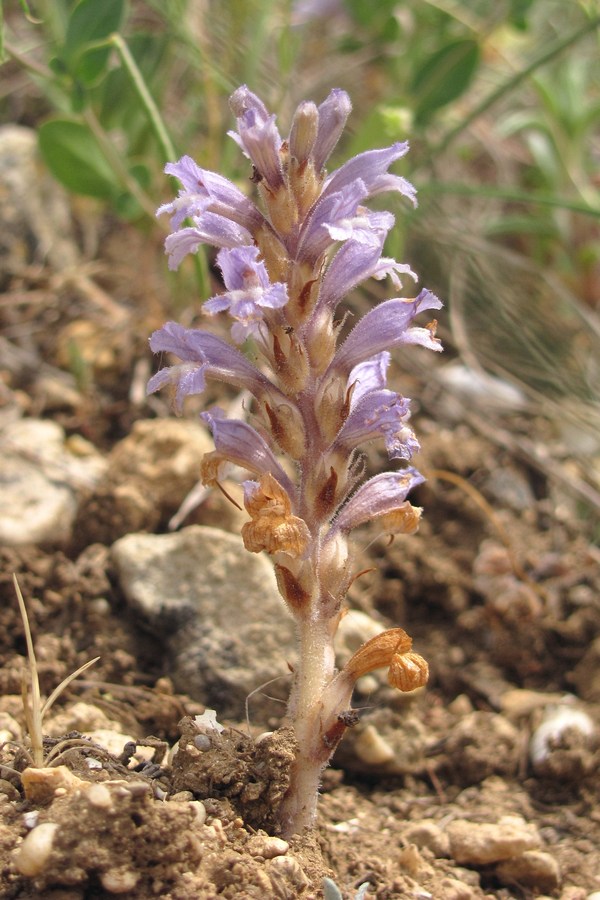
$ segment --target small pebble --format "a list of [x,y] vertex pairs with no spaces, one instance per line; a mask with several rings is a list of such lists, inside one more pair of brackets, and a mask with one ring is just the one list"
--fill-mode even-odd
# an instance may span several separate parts
[[410,824],[403,834],[404,838],[419,847],[429,849],[436,858],[450,857],[450,846],[448,837],[442,829],[434,821],[426,819]]
[[246,849],[249,854],[254,857],[261,857],[264,859],[272,859],[276,857],[283,856],[289,851],[289,843],[280,838],[261,835],[256,835],[251,838],[246,845]]
[[[304,871],[296,859],[290,856],[276,856],[269,862],[269,869],[271,880],[275,889],[279,887],[281,879],[288,881],[296,889],[298,896],[307,888],[310,882]],[[281,895],[280,891],[277,896]]]
[[191,801],[194,799],[192,791],[183,790],[173,794],[168,798],[170,802],[184,802]]
[[22,842],[15,859],[15,866],[21,874],[27,877],[35,877],[43,872],[51,854],[55,836],[59,826],[55,823],[48,822],[39,825],[32,829]]
[[211,749],[212,745],[212,741],[208,734],[203,733],[195,736],[194,739],[194,746],[202,752],[206,752]]
[[565,694],[555,693],[547,693],[526,689],[521,689],[515,688],[504,692],[500,698],[500,708],[502,713],[512,719],[518,719],[529,715],[536,710],[544,707],[551,703],[557,703],[563,700]]
[[89,803],[96,808],[109,810],[113,806],[112,797],[110,791],[106,785],[101,783],[91,784],[86,793],[86,796]]
[[23,816],[23,823],[26,828],[30,830],[37,826],[39,818],[39,810],[31,810],[24,813]]
[[567,731],[578,731],[583,737],[591,737],[595,731],[595,727],[591,718],[583,710],[573,707],[572,703],[562,703],[547,710],[541,723],[532,735],[530,743],[530,758],[534,768],[545,762],[551,756],[554,745],[559,743]]
[[361,761],[369,765],[382,765],[391,761],[396,757],[393,748],[381,735],[373,725],[367,725],[357,737],[354,746],[354,751]]
[[100,880],[104,889],[110,893],[117,894],[126,893],[134,889],[139,878],[139,874],[131,870],[125,869],[111,869],[101,874]]
[[189,803],[189,807],[194,811],[196,818],[196,825],[202,825],[206,822],[207,814],[206,809],[202,801],[198,800],[190,800]]
[[554,891],[561,882],[561,874],[559,864],[550,853],[535,851],[527,851],[520,856],[502,862],[497,866],[496,873],[501,882],[508,885],[517,883],[526,887],[547,891]]
[[496,823],[476,823],[465,820],[456,820],[448,824],[446,829],[449,839],[451,856],[457,863],[476,866],[499,862],[518,856],[529,850],[537,850],[541,845],[541,838],[535,826],[530,825],[519,816],[504,816]]
[[440,885],[441,891],[440,897],[443,896],[444,900],[475,900],[479,895],[468,885],[456,879],[448,877],[443,879]]

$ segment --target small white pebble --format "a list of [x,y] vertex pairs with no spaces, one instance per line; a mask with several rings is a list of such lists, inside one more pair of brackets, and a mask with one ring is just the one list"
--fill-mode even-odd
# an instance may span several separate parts
[[195,812],[197,825],[204,825],[207,817],[206,809],[202,801],[198,800],[189,801],[189,807]]
[[594,722],[583,710],[574,708],[569,704],[562,704],[548,708],[541,723],[532,735],[529,750],[532,763],[538,765],[548,759],[552,751],[552,744],[559,741],[565,732],[572,729],[578,731],[585,736],[591,736],[595,730]]
[[22,842],[15,859],[15,865],[19,872],[27,877],[34,877],[42,873],[50,857],[56,832],[59,826],[55,823],[42,823],[31,830]]
[[39,816],[39,810],[32,810],[23,814],[23,823],[27,829],[31,830],[38,824]]
[[257,835],[249,840],[245,848],[250,855],[254,857],[261,857],[264,859],[272,859],[286,854],[289,849],[289,843],[280,838]]
[[86,796],[89,803],[93,806],[102,809],[110,809],[113,805],[110,791],[104,784],[98,783],[96,784],[92,784],[87,791]]
[[194,723],[199,732],[213,731],[222,732],[224,728],[217,720],[217,714],[215,710],[207,708],[202,715],[196,716],[194,718]]
[[101,874],[100,880],[104,889],[110,893],[117,894],[126,893],[134,889],[139,878],[139,874],[131,870],[123,869],[111,869]]
[[356,739],[354,749],[358,757],[365,763],[369,765],[382,765],[392,761],[395,757],[395,752],[391,746],[372,725],[367,725]]

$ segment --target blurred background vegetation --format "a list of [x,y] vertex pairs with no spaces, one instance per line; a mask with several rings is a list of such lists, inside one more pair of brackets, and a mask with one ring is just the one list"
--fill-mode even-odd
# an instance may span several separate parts
[[[555,466],[586,508],[600,508],[600,135],[599,4],[591,0],[189,0],[15,0],[5,3],[0,121],[31,125],[38,130],[41,153],[54,176],[73,193],[87,195],[148,233],[161,227],[153,218],[154,209],[174,190],[162,173],[165,162],[187,152],[202,166],[247,184],[247,164],[226,132],[232,125],[227,96],[245,82],[276,112],[284,133],[300,99],[323,100],[333,85],[348,90],[355,105],[346,136],[335,152],[334,164],[362,150],[409,138],[412,148],[400,171],[418,186],[419,206],[417,213],[394,201],[397,224],[386,252],[408,262],[447,303],[442,335],[461,364],[452,384],[466,396],[465,415],[477,401],[477,427],[529,458],[533,465]],[[486,372],[521,391],[521,422],[499,419],[498,402],[486,402]],[[535,441],[527,431],[532,410],[549,425]],[[208,297],[208,270],[201,257],[194,274]],[[192,267],[182,267],[180,290],[190,291]],[[188,295],[197,303],[197,286]]]

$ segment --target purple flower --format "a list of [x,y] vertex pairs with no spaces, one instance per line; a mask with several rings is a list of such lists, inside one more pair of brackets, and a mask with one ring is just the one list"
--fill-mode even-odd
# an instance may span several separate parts
[[370,391],[355,404],[335,440],[334,448],[344,447],[350,451],[365,443],[383,437],[389,457],[408,459],[419,449],[419,444],[413,431],[407,423],[410,417],[409,400],[390,390]]
[[432,292],[423,289],[415,299],[393,299],[383,302],[363,316],[336,353],[330,367],[332,371],[349,372],[359,363],[384,350],[403,344],[418,344],[437,351],[442,349],[441,344],[434,334],[433,329],[425,327],[409,327],[414,317],[424,310],[441,308],[441,302]]
[[291,497],[295,497],[295,487],[277,460],[265,439],[250,425],[240,420],[228,419],[222,409],[215,407],[208,411],[199,414],[210,428],[217,453],[230,462],[258,475],[269,473],[273,475]]
[[380,516],[392,513],[402,506],[410,490],[424,481],[424,477],[413,468],[410,467],[397,472],[382,473],[373,477],[360,486],[338,513],[327,536],[328,541],[338,533],[346,534],[360,525]]
[[288,301],[287,285],[281,282],[271,283],[264,263],[258,260],[259,250],[253,246],[243,246],[227,250],[221,250],[217,256],[217,263],[221,269],[227,291],[206,301],[203,306],[204,311],[211,315],[227,310],[235,322],[231,331],[233,339],[238,343],[242,343],[251,334],[256,334],[264,315],[264,309],[281,309]]
[[176,199],[159,207],[156,216],[168,213],[171,217],[170,225],[172,230],[178,229],[186,218],[201,217],[204,212],[210,211],[231,219],[251,232],[265,222],[264,217],[253,203],[229,180],[219,174],[202,169],[188,156],[184,156],[176,163],[168,163],[163,170],[168,174],[178,178],[183,187]]
[[348,378],[348,387],[351,391],[350,412],[338,434],[333,445],[334,449],[345,447],[348,452],[367,442],[383,437],[389,457],[409,459],[420,447],[412,428],[407,424],[410,417],[410,401],[393,391],[386,389],[386,375],[390,360],[390,353],[382,352],[354,367]]
[[338,89],[333,89],[325,100],[318,108],[318,130],[312,154],[315,171],[319,173],[334,149],[340,137],[352,108],[350,98],[345,91]]
[[283,185],[283,171],[280,154],[282,139],[275,124],[276,116],[269,114],[262,101],[244,85],[234,92],[230,99],[230,105],[237,118],[238,132],[228,132],[252,161],[259,176],[265,180],[270,190],[274,192]]
[[247,229],[226,217],[208,211],[199,216],[191,217],[195,225],[181,228],[166,237],[165,248],[169,258],[168,265],[171,270],[176,270],[186,255],[197,251],[200,244],[207,243],[220,248],[231,248],[252,243],[252,236]]
[[387,383],[387,372],[391,359],[390,353],[386,351],[382,352],[356,365],[351,371],[348,377],[348,387],[352,389],[352,408],[367,394],[385,388]]
[[383,149],[367,151],[352,158],[328,177],[325,182],[322,197],[326,197],[345,188],[353,182],[360,180],[365,186],[364,200],[386,191],[398,191],[416,205],[416,191],[413,185],[405,179],[388,173],[389,166],[408,152],[409,147],[408,142],[402,142]]
[[204,392],[206,386],[205,379],[209,377],[228,383],[240,389],[247,389],[258,399],[268,399],[272,406],[290,402],[281,391],[237,350],[220,338],[200,329],[189,329],[170,321],[161,329],[153,333],[150,339],[150,347],[155,352],[170,352],[182,359],[183,364],[163,368],[150,379],[147,390],[150,394],[168,384],[176,385],[175,406],[180,413],[185,396]]
[[404,273],[416,280],[416,276],[407,264],[398,264],[394,259],[382,258],[381,254],[387,231],[381,230],[377,231],[373,230],[369,235],[361,235],[362,239],[352,238],[344,243],[333,258],[324,275],[322,286],[315,312],[319,313],[324,309],[333,312],[338,303],[354,288],[369,277],[373,277],[379,280],[391,275],[394,286],[399,287],[400,283],[397,273]]

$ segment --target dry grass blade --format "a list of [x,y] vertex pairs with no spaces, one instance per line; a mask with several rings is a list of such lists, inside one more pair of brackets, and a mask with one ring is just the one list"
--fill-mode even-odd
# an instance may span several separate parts
[[43,746],[41,702],[37,664],[26,606],[16,577],[13,573],[13,580],[24,628],[29,666],[29,684],[24,672],[22,682],[22,696],[27,728],[31,741],[34,766],[43,766]]
[[44,717],[53,704],[72,681],[98,661],[100,656],[90,660],[68,676],[58,685],[43,705],[41,701],[37,664],[26,605],[16,577],[13,573],[13,582],[23,623],[27,648],[29,668],[29,679],[24,671],[22,681],[22,698],[27,727],[32,747],[32,760],[35,767],[44,767],[43,738],[42,726]]

